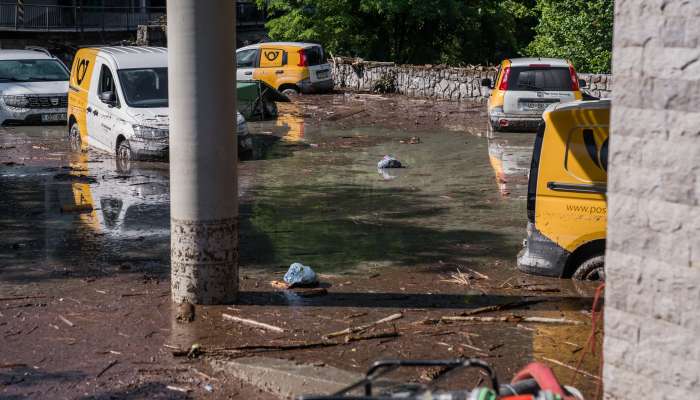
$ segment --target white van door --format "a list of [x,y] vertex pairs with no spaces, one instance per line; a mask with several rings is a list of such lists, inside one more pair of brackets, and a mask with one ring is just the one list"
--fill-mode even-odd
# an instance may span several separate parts
[[106,92],[113,92],[116,99],[116,87],[113,74],[108,65],[101,60],[97,58],[94,73],[97,77],[91,84],[88,96],[88,105],[86,109],[86,116],[88,133],[93,140],[91,143],[97,147],[114,155],[115,149],[111,146],[114,141],[111,120],[113,120],[111,106],[101,100],[101,95]]
[[249,49],[245,50],[240,50],[236,52],[236,66],[237,70],[236,75],[236,79],[240,81],[251,80],[253,79],[253,71],[256,67],[258,59],[258,49]]

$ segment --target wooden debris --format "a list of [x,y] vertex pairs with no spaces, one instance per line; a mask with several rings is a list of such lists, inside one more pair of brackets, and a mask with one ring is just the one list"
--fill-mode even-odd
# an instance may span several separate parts
[[542,359],[557,365],[571,370],[596,380],[600,380],[600,377],[582,370],[569,365],[564,363],[550,358],[544,357],[542,357]]
[[382,332],[374,334],[367,335],[355,336],[350,335],[345,338],[345,343],[367,340],[376,339],[393,338],[401,336],[395,328],[392,332]]
[[510,322],[521,323],[519,322],[538,323],[561,324],[580,325],[584,322],[562,318],[531,317],[527,317],[515,315],[509,315],[511,316],[499,317],[489,317],[467,316],[443,316],[440,320],[444,322],[455,322],[459,321],[464,322]]
[[178,387],[170,385],[167,385],[166,388],[173,391],[176,391],[184,393],[187,393],[191,390],[184,388]]
[[531,300],[517,301],[513,302],[482,307],[466,311],[460,314],[462,316],[467,316],[474,315],[487,312],[498,311],[515,308],[521,307],[534,304],[545,301],[540,299],[538,300]]
[[40,299],[49,298],[49,296],[15,296],[11,297],[6,297],[0,298],[0,301],[12,301],[21,300],[36,299]]
[[118,360],[113,360],[104,368],[96,375],[96,379],[97,378],[101,377],[104,373],[118,363]]
[[58,318],[70,327],[74,327],[74,323],[69,320],[63,316],[62,315],[58,315]]
[[337,113],[332,115],[327,119],[330,121],[335,121],[349,117],[366,111],[363,107],[363,109],[349,110],[351,111]]
[[242,323],[242,324],[258,328],[260,328],[276,332],[281,333],[285,332],[285,330],[281,328],[275,326],[249,319],[242,318],[227,314],[222,313],[222,317],[227,320],[229,320]]
[[403,313],[396,313],[384,318],[368,324],[349,328],[339,331],[330,333],[323,336],[326,339],[344,335],[348,335],[353,333],[357,333],[365,331],[368,329],[377,325],[393,321],[399,319],[403,317]]
[[270,284],[271,286],[276,288],[278,289],[282,289],[284,290],[289,289],[289,285],[282,281],[274,280],[270,282]]

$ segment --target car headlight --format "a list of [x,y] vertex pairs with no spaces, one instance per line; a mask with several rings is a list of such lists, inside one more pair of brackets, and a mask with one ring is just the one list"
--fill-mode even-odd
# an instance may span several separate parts
[[4,95],[2,97],[4,102],[7,106],[21,108],[27,107],[29,103],[27,96],[23,95]]
[[167,138],[169,134],[169,130],[160,128],[146,126],[140,125],[133,125],[134,134],[137,138],[146,139],[160,139]]

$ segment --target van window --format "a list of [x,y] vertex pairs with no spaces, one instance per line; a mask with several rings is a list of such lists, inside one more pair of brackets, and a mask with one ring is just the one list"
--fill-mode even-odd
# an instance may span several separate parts
[[116,95],[114,80],[111,72],[109,68],[104,64],[101,69],[98,90],[98,96],[103,93],[111,91]]
[[327,60],[326,59],[323,48],[320,46],[314,46],[312,47],[305,48],[305,52],[307,57],[307,61],[309,66],[313,66],[323,64],[325,64]]
[[508,90],[519,91],[572,91],[572,83],[569,68],[565,67],[543,68],[521,67],[511,67],[509,78],[509,83]]
[[565,169],[574,177],[581,181],[588,183],[605,183],[607,179],[608,133],[601,128],[576,128],[569,135],[567,146],[567,152],[565,158]]
[[254,68],[256,63],[257,49],[252,49],[248,50],[243,50],[236,53],[236,64],[237,68]]
[[122,69],[117,72],[119,76],[126,103],[131,107],[142,108],[168,107],[168,69],[164,68],[157,68]]

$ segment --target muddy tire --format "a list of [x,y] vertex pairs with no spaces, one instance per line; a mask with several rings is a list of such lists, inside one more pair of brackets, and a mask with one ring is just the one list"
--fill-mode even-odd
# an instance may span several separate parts
[[605,281],[604,260],[604,255],[601,255],[590,258],[582,263],[576,270],[572,276],[572,279],[576,280],[591,281]]
[[288,87],[281,91],[281,92],[286,95],[289,96],[295,96],[299,95],[299,90],[296,88]]
[[131,168],[131,162],[133,158],[133,155],[131,151],[130,145],[128,140],[124,140],[117,145],[116,158],[116,163],[117,169],[121,172],[128,173]]
[[68,137],[70,148],[72,152],[78,152],[82,151],[82,141],[78,123],[76,122],[70,127]]

